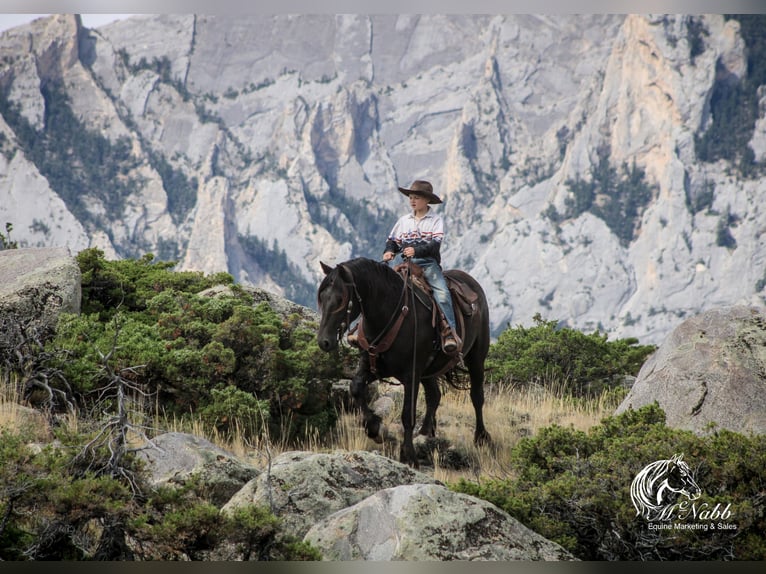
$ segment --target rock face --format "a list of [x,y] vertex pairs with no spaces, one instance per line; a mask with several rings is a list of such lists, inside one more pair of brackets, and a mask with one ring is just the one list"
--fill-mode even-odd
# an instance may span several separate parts
[[536,534],[490,503],[468,495],[453,492],[442,486],[434,484],[415,484],[384,489],[348,508],[335,513],[313,526],[304,539],[321,549],[326,560],[420,561],[473,560],[507,561],[516,560],[574,560],[572,556],[560,546]]
[[[658,344],[684,318],[720,305],[763,303],[766,265],[766,211],[759,206],[761,181],[741,178],[727,161],[701,162],[694,143],[712,125],[710,103],[717,87],[747,78],[747,51],[737,21],[718,15],[435,15],[140,15],[93,30],[83,27],[77,15],[58,14],[0,34],[0,113],[0,220],[14,223],[17,239],[27,246],[99,247],[110,257],[138,257],[149,251],[188,270],[230,272],[238,282],[264,287],[311,308],[321,275],[318,260],[333,264],[356,256],[379,257],[385,235],[407,205],[395,188],[422,177],[431,180],[440,196],[448,234],[442,252],[445,267],[461,267],[482,282],[489,299],[493,332],[531,320],[536,312],[574,327]],[[592,182],[604,162],[621,178],[634,165],[652,196],[626,225],[636,233],[621,238],[593,209],[567,215],[573,181]],[[760,106],[749,145],[758,160],[766,153],[766,106]],[[85,141],[110,155],[115,175],[82,168],[91,156]],[[72,155],[41,155],[29,133],[47,140],[50,150],[71,138]],[[44,122],[47,115],[70,123]]]
[[3,321],[21,320],[25,322],[31,321],[40,332],[48,331],[55,326],[58,316],[62,312],[79,313],[81,302],[81,277],[78,264],[66,248],[43,249],[15,249],[0,251],[0,315]]
[[706,433],[711,425],[743,433],[766,433],[766,309],[743,306],[733,306],[714,309],[687,320],[677,327],[643,366],[630,392],[618,408],[616,413],[650,404],[656,401],[666,414],[668,426]]
[[558,545],[532,532],[492,504],[470,496],[452,492],[431,477],[381,455],[362,451],[340,452],[332,453],[287,452],[275,458],[270,466],[247,484],[221,509],[224,513],[251,505],[265,506],[277,515],[288,530],[319,548],[327,560],[573,560],[572,556]]
[[244,505],[256,504],[269,508],[298,536],[302,536],[318,521],[337,511],[357,503],[381,489],[393,486],[412,483],[433,484],[438,483],[433,478],[413,470],[409,467],[377,454],[360,451],[356,452],[329,454],[301,452],[287,452],[275,458],[269,469],[248,483],[224,506],[223,511],[228,512]]
[[258,470],[251,466],[240,461],[236,456],[197,436],[175,432],[170,432],[155,437],[146,449],[139,451],[138,455],[147,463],[150,474],[150,483],[156,485],[182,486],[192,481],[198,481],[201,489],[200,495],[219,507],[223,505],[248,482],[258,474]]

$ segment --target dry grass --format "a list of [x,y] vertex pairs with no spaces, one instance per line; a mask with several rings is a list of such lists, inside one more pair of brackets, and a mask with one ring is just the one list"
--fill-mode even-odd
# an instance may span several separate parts
[[22,405],[18,392],[18,384],[13,376],[9,382],[0,382],[0,431],[7,430],[23,432],[30,442],[43,442],[50,438],[50,427],[45,416],[38,411]]
[[471,473],[440,468],[437,461],[434,472],[436,478],[445,482],[452,482],[462,478],[477,480],[484,478],[506,478],[511,474],[507,464],[511,451],[522,438],[535,435],[541,428],[555,424],[580,430],[586,430],[600,423],[603,418],[611,414],[617,406],[614,399],[610,400],[607,395],[593,400],[575,399],[566,395],[555,384],[546,387],[536,386],[523,388],[491,387],[486,393],[484,409],[485,425],[494,440],[491,447],[477,447],[473,445],[474,413],[468,392],[451,390],[444,394],[438,413],[439,427],[436,432],[472,456],[477,462]]
[[[473,443],[474,412],[468,391],[445,388],[437,416],[437,437],[444,439],[474,462],[470,469],[458,471],[442,468],[436,458],[433,469],[421,468],[443,482],[454,482],[462,478],[475,481],[487,478],[502,478],[511,475],[506,463],[512,449],[523,437],[535,435],[539,429],[554,424],[586,431],[612,413],[619,402],[619,395],[606,395],[594,400],[574,399],[562,392],[559,384],[545,387],[529,387],[525,388],[491,387],[486,392],[484,411],[485,425],[493,438],[493,446],[476,447]],[[291,448],[310,451],[359,450],[377,451],[398,461],[398,443],[401,436],[400,416],[403,398],[402,387],[380,383],[380,394],[393,397],[393,407],[383,416],[388,435],[388,439],[380,445],[367,438],[356,415],[351,413],[342,413],[335,434],[323,442],[315,437]],[[419,394],[417,413],[420,420],[425,409],[423,393]]]
[[[493,446],[476,447],[473,443],[474,413],[468,391],[445,387],[437,416],[437,437],[443,439],[472,461],[471,469],[451,470],[440,465],[437,457],[432,468],[420,468],[445,483],[455,482],[461,478],[474,481],[490,478],[505,478],[511,474],[507,464],[511,450],[523,437],[535,435],[539,429],[554,424],[586,431],[612,413],[619,402],[620,395],[606,395],[596,400],[577,400],[568,396],[554,384],[521,388],[493,385],[487,386],[484,410],[485,424],[493,439]],[[334,432],[322,436],[314,430],[292,445],[275,439],[266,434],[255,439],[248,439],[238,432],[231,436],[223,436],[198,420],[169,418],[160,412],[158,404],[146,410],[144,405],[136,405],[136,412],[155,411],[139,423],[153,434],[161,432],[184,432],[203,437],[253,464],[263,466],[281,453],[292,450],[303,450],[315,452],[352,451],[376,451],[397,461],[401,428],[400,417],[403,399],[402,386],[380,382],[378,391],[392,400],[390,408],[383,416],[388,437],[382,444],[376,443],[366,436],[358,416],[353,413],[341,413]],[[13,384],[0,385],[0,428],[23,429],[32,441],[43,441],[50,437],[50,430],[44,417],[21,405]],[[418,401],[418,422],[422,417],[425,407],[422,391]],[[145,441],[142,436],[134,435],[131,441],[135,446]],[[76,418],[67,424],[77,426]]]
[[0,387],[0,428],[6,428],[11,429],[17,427],[20,420],[20,413],[21,411],[18,393],[15,384],[9,384],[3,383]]

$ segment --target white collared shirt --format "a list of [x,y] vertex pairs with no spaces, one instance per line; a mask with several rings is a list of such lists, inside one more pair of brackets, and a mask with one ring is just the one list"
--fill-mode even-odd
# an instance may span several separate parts
[[407,246],[433,241],[442,242],[444,235],[444,226],[442,217],[438,214],[433,212],[430,209],[419,221],[412,213],[402,216],[396,223],[388,236],[388,240],[393,241],[402,249]]

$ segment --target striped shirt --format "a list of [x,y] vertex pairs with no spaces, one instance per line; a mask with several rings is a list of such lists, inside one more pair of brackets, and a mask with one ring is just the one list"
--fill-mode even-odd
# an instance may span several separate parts
[[401,251],[406,247],[411,246],[416,249],[415,257],[432,257],[440,263],[440,249],[444,234],[444,225],[442,217],[438,214],[433,212],[429,210],[419,221],[412,213],[402,216],[396,223],[387,237],[386,250],[397,252]]

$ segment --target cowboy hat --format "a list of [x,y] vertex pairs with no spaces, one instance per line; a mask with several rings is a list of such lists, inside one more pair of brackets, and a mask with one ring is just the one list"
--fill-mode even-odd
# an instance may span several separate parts
[[429,204],[439,204],[443,202],[438,196],[433,193],[433,189],[430,182],[421,180],[417,180],[412,183],[410,188],[397,187],[402,194],[408,196],[412,194],[418,195],[427,199]]

